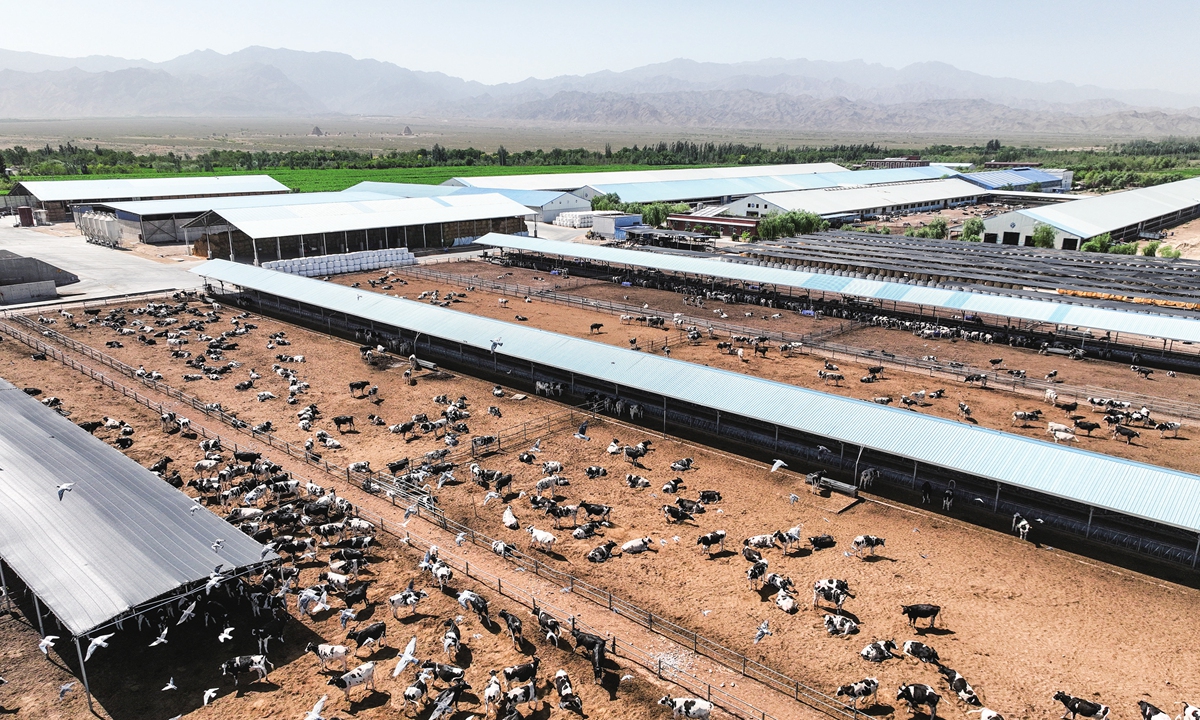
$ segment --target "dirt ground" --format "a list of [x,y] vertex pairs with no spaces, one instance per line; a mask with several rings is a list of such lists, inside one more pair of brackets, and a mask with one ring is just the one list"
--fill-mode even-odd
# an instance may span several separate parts
[[[87,666],[102,717],[117,719],[173,716],[180,713],[197,718],[297,718],[328,692],[325,717],[397,718],[403,704],[403,691],[416,676],[412,669],[396,680],[390,677],[397,651],[415,634],[420,658],[448,659],[439,651],[444,619],[465,614],[452,595],[435,591],[415,566],[421,555],[384,535],[382,546],[369,553],[371,566],[362,578],[370,580],[369,597],[380,604],[359,613],[358,623],[386,620],[389,626],[389,647],[360,653],[358,662],[376,661],[376,694],[355,689],[348,704],[337,689],[325,685],[333,670],[321,674],[316,656],[303,652],[308,642],[344,642],[345,631],[339,624],[340,601],[334,600],[332,610],[289,625],[284,646],[273,645],[268,655],[276,665],[266,681],[243,684],[239,690],[218,672],[219,664],[236,655],[258,652],[249,633],[250,617],[233,620],[235,640],[222,646],[215,642],[216,628],[204,628],[197,619],[181,628],[173,627],[166,647],[147,648],[157,632],[122,631]],[[461,625],[466,648],[457,658],[473,688],[464,697],[460,717],[467,717],[487,681],[488,670],[527,662],[534,652],[543,656],[541,696],[548,693],[558,701],[546,679],[560,668],[567,670],[590,716],[637,719],[661,717],[655,701],[673,687],[652,682],[647,674],[626,667],[638,680],[621,684],[620,691],[592,684],[590,663],[580,654],[548,651],[543,642],[526,642],[518,653],[499,624],[484,627],[468,612]],[[126,454],[144,465],[168,453],[190,479],[190,465],[202,455],[193,441],[159,431],[158,415],[130,399],[52,361],[33,361],[18,342],[0,342],[0,375],[19,386],[41,388],[41,397],[58,396],[74,422],[109,416],[125,420],[135,428],[135,442]],[[89,716],[72,645],[60,640],[48,663],[37,652],[38,634],[31,601],[18,595],[19,614],[0,618],[0,675],[9,682],[0,688],[0,714],[51,720]],[[431,591],[413,618],[390,620],[386,597],[403,589],[410,579]],[[489,593],[492,617],[503,607],[537,625],[522,606]],[[316,584],[324,562],[301,563],[300,587]],[[206,708],[199,706],[205,688],[219,688],[218,697]],[[568,717],[553,704],[538,712],[536,718]],[[75,681],[75,688],[60,702],[56,697],[59,686]],[[457,578],[454,588],[484,590],[475,583]],[[112,440],[117,431],[100,429],[96,436]],[[160,691],[172,678],[179,690]],[[122,670],[128,666],[144,669],[131,675]],[[48,634],[65,634],[48,625]]]
[[[825,690],[869,676],[878,676],[883,687],[875,713],[889,712],[899,682],[924,682],[945,689],[932,667],[898,659],[877,666],[861,660],[857,651],[874,639],[923,639],[975,686],[988,706],[1011,718],[1042,718],[1060,711],[1049,696],[1058,689],[1114,706],[1118,716],[1132,716],[1139,698],[1168,709],[1175,700],[1200,696],[1199,649],[1186,629],[1200,620],[1200,592],[1005,536],[959,520],[971,516],[970,503],[946,516],[869,500],[839,514],[831,501],[804,493],[801,466],[772,474],[762,465],[601,421],[587,443],[563,433],[544,438],[539,459],[562,461],[571,486],[559,488],[564,502],[590,501],[614,505],[613,526],[603,533],[615,541],[650,536],[659,551],[594,565],[583,558],[601,539],[576,540],[516,496],[483,505],[483,490],[466,481],[466,469],[436,495],[450,517],[525,549],[528,536],[502,528],[500,516],[508,503],[522,523],[552,531],[560,543],[547,562]],[[236,378],[186,384],[185,389],[239,411],[247,421],[273,420],[291,440],[308,436],[295,428],[295,408],[275,399],[262,404],[231,386],[254,366],[264,375],[260,388],[286,396],[286,383],[268,372],[274,353],[305,354],[307,362],[293,366],[314,386],[301,402],[318,402],[326,419],[344,413],[357,415],[358,432],[341,435],[328,428],[346,447],[328,454],[340,463],[369,459],[373,464],[438,448],[443,441],[425,437],[409,443],[363,420],[372,411],[396,422],[418,412],[437,413],[434,394],[468,395],[471,434],[490,433],[558,407],[546,400],[494,399],[490,384],[467,378],[423,381],[413,389],[400,384],[400,370],[372,371],[361,364],[354,346],[268,319],[248,318],[257,326],[228,357],[245,363]],[[824,611],[805,609],[789,617],[772,605],[771,595],[746,588],[746,563],[737,553],[744,537],[801,524],[803,536],[833,533],[839,545],[819,552],[767,550],[769,570],[793,578],[801,605],[812,599],[805,591],[818,578],[846,578],[855,595],[844,608],[861,623],[859,633],[847,639],[828,637],[820,624]],[[35,385],[64,398],[75,419],[123,411],[74,400],[72,388],[56,384],[64,369],[26,359],[6,340],[0,349],[13,364],[0,374],[20,385]],[[320,693],[306,686],[303,697],[285,695],[316,667],[311,657],[295,661],[270,677],[287,690],[252,696],[258,716],[300,714]],[[684,497],[695,498],[699,489],[720,489],[724,499],[685,525],[667,524],[659,508],[674,499],[659,488],[677,475],[685,479]],[[644,460],[648,489],[629,490],[622,479],[631,468],[605,451],[613,435],[628,444],[651,438],[655,450]],[[161,370],[172,383],[182,385],[183,361],[168,359],[166,347],[130,343],[112,352],[131,364]],[[898,611],[900,603],[935,602],[944,608],[936,630],[913,632]],[[530,492],[542,473],[506,454],[487,459],[482,465],[515,473],[514,491]],[[851,538],[864,532],[888,539],[877,560],[861,560],[846,555]],[[719,528],[728,531],[727,550],[707,558],[696,549],[696,536]],[[380,386],[380,407],[349,397],[347,382],[366,378]],[[376,569],[380,595],[405,583],[412,566]],[[100,327],[77,332],[62,329],[99,349],[116,334]],[[561,307],[537,302],[520,307],[534,324],[542,315],[567,317]],[[266,335],[284,329],[294,345],[267,351]],[[683,474],[670,471],[670,462],[693,456],[696,469]],[[590,464],[608,468],[608,476],[589,481],[582,470]],[[754,629],[767,619],[774,634],[753,644]],[[337,637],[332,618],[323,618],[318,632],[323,637]],[[357,717],[381,717],[385,711],[356,705]],[[709,362],[729,362],[713,348],[701,347]],[[422,624],[422,643],[433,642],[435,628]],[[482,410],[491,403],[503,408],[499,421]],[[943,715],[960,715],[946,693]],[[812,359],[773,360],[790,368]],[[479,293],[478,310],[497,306]],[[188,682],[191,691],[208,686],[205,678]],[[586,331],[587,324],[571,319],[559,322]],[[477,664],[481,669],[501,663],[498,657]],[[957,405],[952,395],[933,407]],[[983,407],[984,392],[967,400]]]
[[[671,346],[672,358],[865,400],[888,395],[900,407],[902,394],[946,389],[945,397],[916,404],[909,410],[967,422],[959,413],[959,401],[971,406],[971,423],[1049,441],[1046,422],[1072,424],[1068,416],[1037,397],[1015,393],[994,384],[986,388],[889,369],[877,383],[863,384],[859,380],[875,362],[856,356],[832,360],[847,379],[840,385],[826,383],[816,375],[826,362],[821,356],[799,355],[787,359],[772,349],[765,358],[747,357],[745,361],[716,348],[717,341],[706,339],[696,346],[685,342]],[[1056,356],[1041,356],[1035,350],[960,341],[925,340],[903,331],[872,327],[837,335],[837,343],[914,357],[935,356],[942,362],[957,361],[978,368],[989,368],[989,359],[1004,358],[1003,368],[1025,370],[1029,377],[1041,378],[1055,369],[1059,383],[1116,388],[1189,402],[1200,402],[1200,377],[1185,374],[1144,380],[1121,364],[1091,359],[1075,361]],[[622,324],[616,315],[532,299],[529,304],[510,297],[508,307],[499,306],[499,295],[477,289],[451,309],[512,322],[518,312],[534,327],[624,347],[635,337],[643,348],[653,343],[660,353],[662,341],[678,342],[682,333],[671,326],[664,330]],[[1082,407],[1072,416],[1102,424],[1090,437],[1081,432],[1077,436],[1081,448],[1194,473],[1200,472],[1200,452],[1191,451],[1192,437],[1186,425],[1175,438],[1169,432],[1164,439],[1152,428],[1139,428],[1141,436],[1132,443],[1112,439],[1098,415],[1080,398]],[[665,316],[678,311],[697,315],[698,309],[683,304],[682,295],[662,291],[620,287],[597,281],[580,281],[580,285],[562,291],[602,300],[649,304],[650,311]],[[748,334],[760,328],[801,334],[825,328],[839,322],[835,319],[815,320],[790,312],[775,320],[752,306],[710,303],[709,311],[719,306],[733,319],[753,309],[754,318],[746,318]],[[394,286],[392,293],[413,298],[423,291],[463,289],[420,278],[409,278],[407,286]],[[1043,421],[1014,426],[1013,411],[1046,410]],[[547,277],[534,271],[515,270],[507,282],[534,283],[533,277]],[[467,269],[494,272],[497,267],[470,262]],[[345,276],[337,280],[346,284],[362,281],[364,276]],[[596,321],[605,325],[599,333],[592,333],[589,326]],[[484,274],[459,270],[456,263],[455,274]]]
[[1161,242],[1181,251],[1181,258],[1195,260],[1200,259],[1200,220],[1192,220],[1188,222],[1166,231],[1166,237]]

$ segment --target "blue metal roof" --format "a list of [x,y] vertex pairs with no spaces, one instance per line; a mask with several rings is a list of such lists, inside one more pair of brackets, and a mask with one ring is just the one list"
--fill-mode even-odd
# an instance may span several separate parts
[[1016,189],[1036,183],[1047,185],[1059,186],[1063,180],[1059,177],[1034,168],[1017,168],[1004,170],[962,174],[961,178],[985,188],[994,190],[1006,186],[1011,186]]
[[917,181],[958,176],[956,171],[942,167],[916,167],[835,172],[668,181],[613,183],[598,182],[586,186],[602,194],[617,193],[623,202],[665,202],[733,196],[738,197],[773,192]]
[[1200,342],[1200,320],[1179,316],[1112,309],[1045,300],[953,290],[728,262],[716,259],[683,256],[495,234],[489,234],[475,242],[484,245],[647,268],[748,282],[822,291],[1000,316],[1181,341]]
[[191,271],[212,281],[219,281],[490,351],[495,337],[504,340],[496,354],[555,367],[581,375],[854,445],[1187,530],[1200,530],[1200,477],[1184,473],[1002,432],[654,355],[334,284],[221,260],[211,260]]

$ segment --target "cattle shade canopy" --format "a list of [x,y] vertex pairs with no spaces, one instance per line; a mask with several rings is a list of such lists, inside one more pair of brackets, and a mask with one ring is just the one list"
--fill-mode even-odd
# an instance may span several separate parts
[[[219,563],[224,572],[274,559],[274,554],[261,555],[264,547],[204,508],[191,513],[192,500],[143,467],[8,382],[0,378],[0,557],[75,636],[83,635],[134,608],[185,585],[207,579]],[[75,484],[60,502],[56,488],[65,482]],[[218,539],[225,540],[216,553],[211,546]],[[138,428],[148,434],[155,428]]]

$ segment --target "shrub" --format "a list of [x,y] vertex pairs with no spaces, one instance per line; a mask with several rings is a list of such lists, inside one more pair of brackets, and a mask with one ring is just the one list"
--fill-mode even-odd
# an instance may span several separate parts
[[1052,226],[1044,224],[1039,224],[1035,229],[1032,238],[1035,247],[1044,248],[1053,248],[1055,245],[1055,240],[1056,232]]
[[1158,249],[1161,243],[1157,241],[1151,241],[1144,246],[1141,251],[1141,255],[1148,257],[1155,257]]
[[1123,243],[1111,246],[1108,252],[1109,254],[1128,255],[1132,255],[1136,254],[1137,247],[1136,243],[1131,242],[1129,243]]
[[1080,249],[1084,252],[1092,252],[1107,253],[1112,245],[1111,237],[1108,233],[1104,233],[1093,238],[1084,243]]

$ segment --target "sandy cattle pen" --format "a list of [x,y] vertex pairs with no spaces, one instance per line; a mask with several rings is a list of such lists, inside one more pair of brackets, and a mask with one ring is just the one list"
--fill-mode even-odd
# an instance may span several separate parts
[[[876,675],[882,683],[879,712],[887,712],[899,682],[926,682],[948,693],[931,666],[895,659],[878,666],[861,660],[857,651],[874,639],[923,639],[976,687],[987,705],[1011,717],[1046,717],[1059,710],[1049,697],[1057,689],[1106,702],[1128,715],[1143,697],[1165,708],[1177,698],[1194,698],[1200,691],[1193,669],[1200,655],[1186,629],[1197,622],[1197,591],[1096,564],[1057,550],[1021,541],[943,516],[868,500],[845,511],[803,491],[801,466],[772,474],[763,466],[609,422],[599,422],[585,442],[563,432],[543,438],[539,460],[561,460],[570,485],[556,488],[564,503],[584,500],[613,506],[613,526],[601,532],[617,542],[651,536],[657,552],[617,557],[603,564],[591,564],[583,556],[605,538],[574,540],[567,520],[562,529],[528,504],[541,468],[518,462],[513,451],[487,458],[482,466],[514,473],[514,495],[489,503],[464,466],[436,496],[450,518],[526,549],[530,535],[502,527],[501,514],[509,504],[522,523],[555,533],[559,544],[553,553],[533,552],[545,561],[780,670],[831,692],[837,685]],[[312,387],[299,403],[317,402],[326,423],[317,423],[345,446],[339,451],[322,450],[340,464],[368,459],[375,466],[445,446],[428,436],[409,442],[365,420],[373,412],[392,424],[420,412],[436,415],[433,395],[468,396],[470,435],[484,434],[544,415],[557,406],[545,400],[494,398],[491,384],[463,377],[403,385],[400,368],[373,371],[360,361],[356,346],[269,319],[251,317],[257,328],[239,339],[239,349],[225,353],[244,365],[224,380],[190,382],[184,389],[236,412],[249,423],[271,420],[285,439],[299,442],[310,435],[296,428],[294,405],[283,404],[287,383],[269,372],[275,353],[303,354],[306,362],[291,364]],[[743,538],[799,525],[804,536],[832,533],[838,546],[817,552],[767,550],[769,570],[793,579],[802,609],[790,617],[773,605],[773,595],[747,587],[745,562],[738,553]],[[107,350],[126,362],[162,372],[169,383],[183,385],[184,361],[169,358],[166,345],[146,346],[97,326],[75,331],[58,323],[54,327],[101,350],[107,340],[120,340],[126,347]],[[827,611],[807,609],[812,581],[822,578],[847,579],[855,596],[844,608],[861,626],[850,638],[828,637],[820,621]],[[668,524],[660,509],[676,497],[662,492],[662,485],[678,475],[685,481],[680,496],[695,499],[699,490],[720,490],[724,498],[690,523]],[[935,630],[913,632],[898,605],[931,601],[944,607]],[[625,443],[653,440],[644,470],[633,468],[605,452],[613,436]],[[16,357],[9,360],[28,375],[13,382],[48,386],[65,369]],[[875,560],[845,556],[851,538],[865,532],[888,539]],[[706,558],[695,545],[699,534],[720,529],[728,532],[726,551]],[[351,397],[347,383],[361,378],[379,386],[380,405]],[[327,420],[338,414],[354,414],[358,431],[340,435]],[[254,367],[262,374],[261,386],[239,394],[233,387]],[[628,471],[647,477],[649,488],[631,491],[624,481]],[[267,336],[282,329],[292,345],[268,350]],[[672,472],[671,461],[692,456],[695,470]],[[755,645],[754,630],[765,619],[774,634]],[[527,314],[560,309],[534,302],[515,311]],[[583,468],[593,465],[607,468],[607,476],[588,480]],[[266,389],[281,397],[259,403],[254,393]],[[487,414],[489,404],[501,408],[502,419]],[[946,703],[942,715],[961,714]]]
[[[219,673],[219,665],[234,656],[259,652],[249,633],[251,617],[234,617],[234,641],[218,644],[219,628],[194,622],[182,627],[171,626],[167,645],[148,648],[157,631],[119,631],[108,652],[88,662],[88,672],[101,717],[116,719],[150,717],[293,718],[307,711],[322,695],[329,694],[325,717],[396,718],[404,705],[403,691],[416,679],[412,667],[395,679],[391,675],[400,652],[411,637],[417,637],[417,657],[451,662],[442,649],[443,621],[460,616],[464,648],[456,658],[472,688],[463,695],[461,717],[466,717],[482,696],[490,671],[526,662],[536,653],[542,660],[539,695],[549,700],[536,717],[568,717],[548,680],[559,668],[567,671],[588,715],[633,720],[662,716],[655,702],[665,693],[680,695],[679,687],[658,680],[620,657],[608,660],[605,686],[593,685],[590,663],[565,640],[556,652],[537,634],[537,622],[525,607],[458,573],[444,593],[416,566],[422,552],[381,533],[380,544],[366,552],[371,565],[360,576],[368,585],[369,608],[359,604],[357,617],[344,629],[338,617],[344,604],[331,596],[331,609],[288,625],[283,646],[273,643],[267,655],[274,665],[266,681],[250,682],[243,676],[240,689]],[[202,457],[195,441],[161,431],[157,413],[83,375],[49,361],[34,361],[16,341],[0,343],[0,363],[4,377],[19,386],[41,390],[40,398],[58,397],[73,421],[115,417],[133,426],[135,442],[125,454],[144,465],[170,455],[186,480],[194,476],[189,466]],[[18,613],[0,623],[0,668],[9,684],[0,691],[0,708],[25,716],[57,720],[88,715],[73,652],[51,653],[49,664],[37,651],[38,637],[31,600],[17,594]],[[354,689],[349,703],[325,681],[341,672],[321,671],[316,655],[304,652],[308,643],[345,643],[346,630],[380,620],[388,624],[387,647],[362,650],[349,664],[376,662],[376,694]],[[276,457],[289,470],[294,469],[385,518],[395,528],[403,522],[403,510],[288,458]],[[404,589],[410,579],[429,593],[410,618],[406,609],[393,621],[386,598]],[[456,602],[454,592],[470,589],[490,600],[491,625],[485,626]],[[518,651],[495,616],[502,608],[524,619],[526,640]],[[312,586],[328,565],[318,558],[299,562],[300,587]],[[474,565],[504,571],[501,559],[465,548],[461,552]],[[646,634],[642,647],[677,659],[678,648]],[[573,609],[581,620],[606,621],[605,613],[590,606]],[[792,701],[782,698],[764,705],[782,719]],[[508,586],[537,592],[536,579],[518,577]],[[571,606],[551,588],[540,588],[557,609]],[[417,520],[412,529],[437,539],[439,529]],[[110,443],[120,435],[118,430],[101,428],[94,434]],[[220,691],[209,707],[198,707],[207,688]],[[60,701],[57,696],[59,686],[74,681],[76,686]],[[447,684],[441,682],[422,703],[428,712],[430,698]],[[230,429],[209,424],[209,430],[230,434]],[[450,551],[457,551],[451,536],[443,541]],[[195,488],[183,487],[180,491],[201,498]],[[47,634],[56,634],[52,620],[47,620]],[[170,680],[178,689],[161,691]]]
[[[509,297],[507,306],[499,305],[500,295],[477,289],[450,308],[513,323],[518,313],[531,326],[628,348],[632,338],[645,350],[670,342],[670,357],[869,401],[879,397],[892,397],[892,405],[902,407],[901,395],[945,389],[945,397],[924,400],[908,409],[1050,441],[1047,422],[1072,425],[1072,417],[1102,425],[1089,435],[1080,430],[1076,436],[1080,448],[1195,473],[1200,471],[1200,452],[1191,451],[1192,433],[1185,418],[1178,436],[1168,431],[1163,438],[1153,427],[1134,426],[1141,436],[1130,442],[1112,439],[1112,432],[1081,397],[1077,411],[1068,414],[1035,395],[1014,393],[995,383],[987,388],[924,374],[888,369],[876,382],[865,384],[859,381],[880,358],[836,357],[833,362],[845,379],[839,383],[824,381],[816,374],[826,367],[823,356],[799,354],[784,358],[773,344],[765,357],[756,357],[750,347],[744,348],[744,359],[716,347],[724,336],[691,344],[669,322],[665,331],[622,322],[617,315],[532,299],[529,303]],[[957,361],[973,367],[989,367],[990,359],[1004,359],[1003,367],[1025,370],[1030,377],[1040,378],[1057,369],[1057,381],[1077,385],[1093,385],[1163,396],[1177,401],[1200,402],[1200,377],[1185,374],[1144,380],[1123,365],[1097,360],[1074,361],[1058,356],[1043,356],[1029,349],[979,343],[924,340],[902,331],[870,326],[837,336],[838,343],[918,357],[935,356],[944,362]],[[649,304],[645,312],[669,316],[674,312],[696,313],[698,309],[682,305],[682,296],[664,291],[614,287],[608,283],[583,285],[568,292],[594,297]],[[757,329],[806,333],[839,323],[833,319],[818,321],[786,312],[776,321],[762,319],[762,308],[754,308],[755,319],[746,318],[749,332]],[[426,291],[461,291],[464,285],[449,285],[421,278],[410,278],[406,286],[395,285],[390,293],[413,298]],[[1039,421],[1014,422],[1014,411],[1042,410],[1045,414]],[[723,305],[733,317],[754,306]],[[960,400],[970,406],[970,419],[964,418],[959,409]],[[361,276],[347,276],[337,281],[347,284],[363,281]],[[485,265],[496,276],[509,270]],[[604,324],[598,332],[590,331],[592,323]],[[1158,417],[1161,421],[1178,421],[1178,416]],[[599,297],[620,291],[618,298]]]

